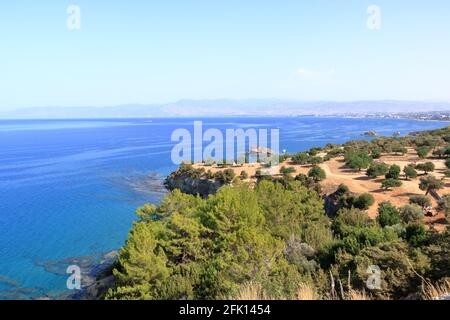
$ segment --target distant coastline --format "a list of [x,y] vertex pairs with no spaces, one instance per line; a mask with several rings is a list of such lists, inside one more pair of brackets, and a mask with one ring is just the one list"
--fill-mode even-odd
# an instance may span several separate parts
[[55,118],[4,118],[0,117],[0,121],[79,121],[126,120],[153,120],[176,119],[180,119],[184,120],[189,119],[218,119],[251,118],[325,118],[360,119],[369,119],[392,120],[409,120],[429,122],[450,122],[450,111],[439,113],[440,116],[435,116],[436,113],[425,113],[397,114],[393,115],[387,114],[368,115],[362,114],[331,114],[333,115],[325,114],[285,115],[255,115],[251,114],[245,115],[220,115],[176,116],[164,116],[154,117],[150,116],[146,117],[99,117]]
[[14,110],[0,111],[0,119],[22,120],[28,119],[105,119],[172,118],[190,118],[195,117],[200,118],[223,117],[303,117],[312,116],[329,117],[374,118],[399,118],[429,120],[450,120],[450,102],[404,101],[391,100],[357,101],[340,102],[332,101],[298,101],[278,99],[246,99],[242,100],[222,99],[214,100],[183,100],[162,104],[131,104],[99,107],[79,106],[66,107],[68,106],[33,107],[21,108]]

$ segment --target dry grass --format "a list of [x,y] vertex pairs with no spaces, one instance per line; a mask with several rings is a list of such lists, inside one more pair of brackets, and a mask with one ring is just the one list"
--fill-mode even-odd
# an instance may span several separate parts
[[447,297],[446,301],[450,299],[450,280],[446,280],[439,284],[427,284],[424,290],[424,299],[427,300],[441,300],[445,298],[443,297]]
[[371,300],[370,297],[368,297],[364,291],[362,292],[351,289],[350,289],[348,294],[348,298],[346,299],[351,300],[360,301],[367,300]]
[[[233,300],[248,300],[252,301],[257,300],[278,300],[273,297],[269,296],[261,286],[259,283],[252,281],[242,286],[237,295],[230,298]],[[299,286],[296,297],[295,296],[296,300],[306,301],[321,300],[315,289],[311,284],[301,283]]]
[[[241,288],[236,295],[231,297],[228,299],[235,300],[247,301],[264,300],[280,300],[275,298],[268,295],[259,283],[251,281],[241,287]],[[295,300],[302,301],[311,301],[322,300],[320,296],[313,285],[306,283],[300,283],[296,295]],[[358,301],[367,300],[371,300],[370,296],[366,295],[364,291],[361,292],[353,289],[350,289],[345,295],[344,297],[328,297],[328,299],[333,300],[335,299],[340,300],[353,300]]]
[[320,298],[316,292],[315,288],[311,285],[309,284],[301,283],[299,286],[297,293],[297,300],[307,301],[320,300]]
[[260,284],[252,281],[242,286],[238,293],[235,297],[231,298],[234,300],[252,300],[250,301],[259,300],[273,300],[268,297],[263,289]]

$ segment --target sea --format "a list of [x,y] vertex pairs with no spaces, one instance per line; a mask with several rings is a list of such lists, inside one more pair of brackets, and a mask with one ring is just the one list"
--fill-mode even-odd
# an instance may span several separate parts
[[416,131],[447,127],[448,122],[395,119],[317,117],[228,117],[224,118],[190,119],[186,118],[160,119],[25,120],[0,120],[0,299],[67,299],[75,297],[77,289],[67,285],[71,274],[66,272],[69,265],[79,265],[85,275],[92,275],[123,245],[135,219],[135,209],[146,203],[158,204],[166,193],[162,182],[165,176],[178,167],[171,161],[171,153],[176,143],[171,141],[172,133],[178,129],[186,129],[192,132],[194,121],[202,120],[205,129],[216,128],[225,133],[225,129],[280,129],[280,149],[292,153],[331,143],[341,143],[355,139],[373,139],[363,136],[364,132],[375,131],[382,135],[391,136],[399,132],[403,135]]

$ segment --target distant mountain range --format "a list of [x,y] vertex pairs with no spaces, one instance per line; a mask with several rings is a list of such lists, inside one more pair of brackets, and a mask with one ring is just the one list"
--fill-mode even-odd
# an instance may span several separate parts
[[373,101],[333,102],[321,101],[307,102],[273,99],[254,99],[238,100],[220,99],[218,100],[181,100],[177,102],[164,104],[134,104],[105,107],[35,107],[18,109],[13,111],[0,112],[0,118],[5,119],[58,119],[81,118],[144,118],[167,117],[186,117],[243,116],[272,116],[341,115],[355,116],[385,114],[441,111],[450,111],[450,103],[444,102],[398,101],[393,100]]

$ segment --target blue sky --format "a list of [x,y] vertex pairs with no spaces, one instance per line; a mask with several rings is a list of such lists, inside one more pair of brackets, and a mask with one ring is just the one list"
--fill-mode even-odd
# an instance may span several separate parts
[[[158,103],[175,101],[179,99],[252,98],[281,98],[301,100],[349,100],[372,99],[432,100],[450,101],[450,2],[446,0],[414,1],[357,0],[273,1],[236,0],[218,1],[207,0],[153,1],[96,0],[50,1],[15,0],[0,2],[0,109],[36,106],[100,106],[133,103]],[[66,7],[76,3],[81,9],[81,31],[68,31]],[[367,29],[367,7],[374,4],[381,8],[381,31]]]

